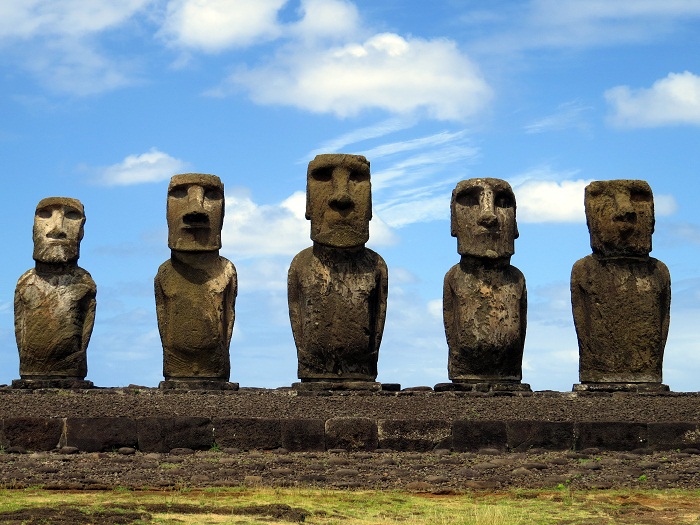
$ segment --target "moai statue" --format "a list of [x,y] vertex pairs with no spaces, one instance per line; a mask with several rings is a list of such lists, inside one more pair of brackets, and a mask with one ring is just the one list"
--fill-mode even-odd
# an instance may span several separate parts
[[647,182],[639,180],[592,181],[585,189],[585,210],[593,253],[577,261],[573,267],[571,277],[571,290],[573,314],[579,347],[579,378],[582,384],[574,385],[574,390],[631,391],[668,391],[668,386],[662,384],[662,360],[669,327],[671,293],[670,274],[665,264],[650,256],[655,221],[652,191]]
[[291,264],[288,276],[288,298],[290,319],[298,356],[298,377],[303,381],[292,386],[299,389],[378,389],[382,386],[376,382],[378,353],[385,321],[388,281],[387,267],[381,256],[364,246],[369,237],[369,222],[372,216],[371,199],[370,164],[364,156],[341,154],[317,155],[308,165],[306,218],[310,220],[313,245],[297,254]]
[[40,201],[37,206],[34,219],[33,234],[35,267],[24,273],[18,280],[14,297],[15,331],[20,363],[20,379],[12,382],[14,388],[92,388],[92,382],[84,380],[87,373],[86,351],[94,325],[96,302],[96,286],[89,273],[77,265],[86,216],[81,202],[73,198],[51,197]]
[[451,233],[456,239],[460,262],[449,270],[445,276],[443,291],[443,316],[449,352],[448,363],[448,377],[453,382],[435,385],[435,390],[530,391],[529,385],[522,383],[522,361],[526,329],[527,299],[525,280],[522,273],[509,263],[514,251],[514,240],[518,237],[515,196],[509,184],[504,180],[492,178],[475,178],[459,182],[451,195]]
[[237,291],[237,274],[234,265],[219,254],[224,214],[224,187],[219,177],[207,174],[188,173],[173,176],[169,184],[167,202],[168,243],[172,257],[161,265],[155,278],[155,294],[158,325],[164,353],[163,372],[165,379],[159,386],[164,389],[238,389],[237,383],[229,383],[230,365],[229,349],[235,317],[234,310]]

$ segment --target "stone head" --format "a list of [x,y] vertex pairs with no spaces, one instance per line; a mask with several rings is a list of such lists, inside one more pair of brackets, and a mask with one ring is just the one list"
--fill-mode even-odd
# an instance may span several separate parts
[[79,259],[80,243],[84,234],[84,225],[86,218],[82,203],[77,199],[62,197],[50,197],[41,200],[36,207],[33,229],[34,250],[33,255],[34,260],[44,263],[72,263]]
[[370,172],[370,163],[365,157],[357,155],[341,154],[323,154],[315,157],[309,164],[307,174],[307,193],[306,216],[311,222],[311,238],[315,243],[342,248],[363,246],[369,240],[369,222],[372,216]]
[[167,201],[168,245],[172,250],[190,252],[216,251],[221,248],[221,230],[223,225],[224,211],[224,187],[219,177],[207,174],[190,173],[173,176],[169,184]]
[[647,256],[652,248],[652,236],[655,222],[652,190],[646,181],[637,180],[592,181],[585,189],[585,209],[590,238],[591,247],[594,253],[604,256]]
[[508,182],[494,178],[474,178],[459,182],[452,193],[451,206],[451,234],[458,239],[458,254],[491,259],[510,257],[514,252],[514,240],[519,236],[516,221],[516,203],[514,194]]

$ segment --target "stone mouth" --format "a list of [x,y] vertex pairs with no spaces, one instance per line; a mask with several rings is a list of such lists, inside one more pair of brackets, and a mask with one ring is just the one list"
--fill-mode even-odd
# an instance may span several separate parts
[[185,227],[192,228],[209,228],[210,226],[209,216],[207,214],[199,212],[192,212],[184,215],[182,220]]

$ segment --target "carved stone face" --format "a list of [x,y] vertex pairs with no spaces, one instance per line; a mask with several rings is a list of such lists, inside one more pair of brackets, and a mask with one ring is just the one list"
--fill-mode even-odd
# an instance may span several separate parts
[[492,178],[476,178],[460,181],[452,192],[451,211],[451,235],[458,238],[458,254],[487,258],[497,258],[510,257],[514,252],[514,240],[518,237],[515,196],[509,184],[504,180]]
[[341,154],[323,154],[315,157],[309,164],[307,174],[307,197],[306,218],[311,220],[311,238],[315,243],[342,248],[363,246],[369,239],[369,222],[372,216],[370,172],[370,164],[364,156]]
[[169,186],[167,202],[167,219],[169,231],[168,244],[172,250],[189,252],[208,251],[215,251],[221,248],[221,230],[223,225],[224,211],[224,188],[220,178],[214,175],[190,173],[172,176]]
[[38,204],[35,213],[33,231],[34,250],[33,255],[34,260],[45,263],[65,263],[77,261],[79,257],[80,243],[84,234],[84,224],[86,219],[83,205],[76,199],[60,197],[43,198]]
[[654,216],[653,194],[647,182],[639,180],[612,180],[608,181],[594,181],[585,188],[585,210],[590,236],[591,247],[594,253],[605,256],[641,256],[648,255],[652,248],[652,236],[655,221]]

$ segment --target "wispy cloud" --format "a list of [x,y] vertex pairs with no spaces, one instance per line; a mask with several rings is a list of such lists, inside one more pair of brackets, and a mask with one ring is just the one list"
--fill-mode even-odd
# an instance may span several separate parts
[[688,71],[681,73],[671,73],[666,77],[656,81],[650,88],[631,89],[627,86],[617,86],[605,92],[605,97],[613,112],[608,120],[614,125],[626,127],[652,127],[678,125],[700,125],[700,77]]
[[585,120],[585,113],[593,108],[589,106],[584,106],[578,101],[573,101],[560,104],[554,113],[545,117],[540,118],[525,126],[526,133],[532,134],[564,130],[574,128],[581,129],[585,129],[589,126]]
[[188,163],[162,152],[155,148],[151,148],[148,152],[140,154],[133,154],[128,156],[120,162],[104,168],[97,169],[99,174],[98,183],[110,186],[120,186],[158,182],[169,179],[172,175],[186,171],[190,167]]

